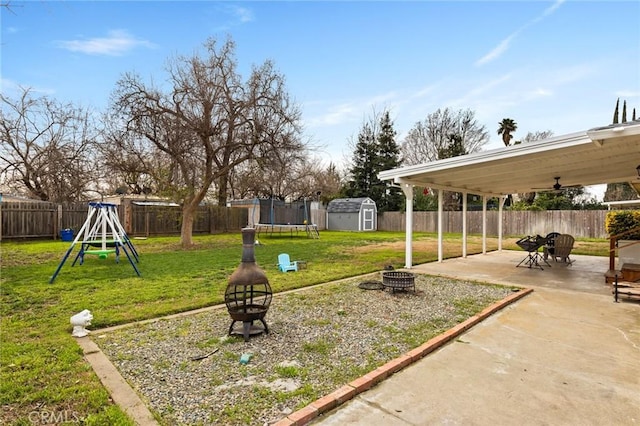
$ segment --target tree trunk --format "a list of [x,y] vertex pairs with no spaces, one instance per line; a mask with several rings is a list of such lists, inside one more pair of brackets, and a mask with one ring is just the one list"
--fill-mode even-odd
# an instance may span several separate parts
[[225,173],[219,176],[218,183],[218,206],[226,206],[227,198],[228,175],[228,173]]
[[192,236],[193,232],[193,224],[195,216],[195,212],[197,208],[197,204],[193,205],[192,203],[186,203],[183,207],[182,214],[181,237],[181,244],[182,248],[190,248],[193,244]]

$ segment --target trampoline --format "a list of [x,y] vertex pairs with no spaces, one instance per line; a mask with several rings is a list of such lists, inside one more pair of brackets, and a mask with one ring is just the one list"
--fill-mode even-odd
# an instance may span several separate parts
[[256,234],[266,233],[270,235],[276,234],[289,233],[289,237],[297,236],[300,232],[304,232],[308,238],[319,239],[319,233],[317,225],[311,223],[309,212],[309,207],[306,199],[287,203],[273,198],[267,199],[259,199],[254,206],[259,207],[259,222],[255,224]]

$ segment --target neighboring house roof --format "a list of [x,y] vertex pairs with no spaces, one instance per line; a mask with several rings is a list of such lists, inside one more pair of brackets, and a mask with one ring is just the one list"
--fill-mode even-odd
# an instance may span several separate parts
[[150,206],[179,207],[180,205],[174,202],[164,201],[132,201],[132,204],[137,205],[146,206]]
[[44,201],[37,199],[30,198],[23,196],[7,194],[0,193],[0,202],[10,202],[33,203],[51,203],[48,201]]
[[115,194],[117,195],[106,195],[100,198],[96,198],[90,201],[99,202],[104,202],[111,203],[117,205],[123,204],[127,200],[135,204],[140,205],[178,205],[170,200],[162,197],[151,195],[139,194],[129,194],[121,195]]
[[637,207],[640,207],[640,199],[635,199],[637,200],[628,200],[618,201],[604,202],[603,204],[607,206],[610,211],[613,208]]
[[360,198],[349,198],[335,199],[329,202],[327,208],[327,213],[350,213],[359,212],[363,203],[371,204],[375,204],[371,198],[365,197]]
[[640,121],[607,126],[533,142],[529,142],[511,146],[380,172],[379,177],[382,181],[392,180],[396,183],[493,196],[538,191],[551,190],[557,176],[562,186],[579,185],[583,186],[600,184],[638,181],[638,173],[636,169],[640,164]]

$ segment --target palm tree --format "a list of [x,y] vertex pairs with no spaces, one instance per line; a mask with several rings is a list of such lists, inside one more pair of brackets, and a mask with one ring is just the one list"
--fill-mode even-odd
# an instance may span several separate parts
[[511,133],[517,131],[517,123],[513,119],[505,118],[499,123],[499,127],[497,133],[502,136],[503,141],[505,146],[509,146],[510,142],[513,137]]

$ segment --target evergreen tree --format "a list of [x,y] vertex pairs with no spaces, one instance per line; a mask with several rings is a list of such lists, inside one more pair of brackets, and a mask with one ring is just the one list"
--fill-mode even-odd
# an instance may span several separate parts
[[[380,132],[377,138],[379,157],[379,168],[378,172],[393,169],[399,167],[401,163],[400,154],[400,148],[395,139],[397,133],[394,129],[388,111],[385,111],[380,121]],[[380,182],[383,184],[381,198],[377,207],[379,211],[395,211],[400,209],[403,201],[403,195],[400,189],[387,182]]]
[[342,192],[344,196],[352,198],[361,197],[368,197],[376,202],[377,208],[379,212],[397,210],[402,206],[403,197],[400,189],[393,186],[391,182],[383,182],[378,177],[379,172],[399,167],[401,163],[400,154],[400,148],[395,141],[396,132],[388,112],[384,112],[378,122],[375,118],[363,125],[358,135],[357,143],[354,148],[351,167],[349,171],[351,178]]
[[378,167],[377,166],[377,142],[375,138],[374,131],[369,123],[364,123],[358,135],[358,139],[354,149],[350,171],[351,179],[348,183],[344,193],[345,196],[353,198],[362,197],[369,197],[373,199],[372,194],[372,188],[376,185]]
[[[638,198],[638,194],[629,183],[623,182],[618,183],[608,183],[606,189],[604,196],[604,202],[629,200]],[[619,97],[616,102],[616,105],[613,117],[613,124],[618,124],[619,122],[618,118],[619,112]],[[626,99],[623,103],[622,123],[626,123]],[[635,107],[633,110],[632,120],[635,121]]]

